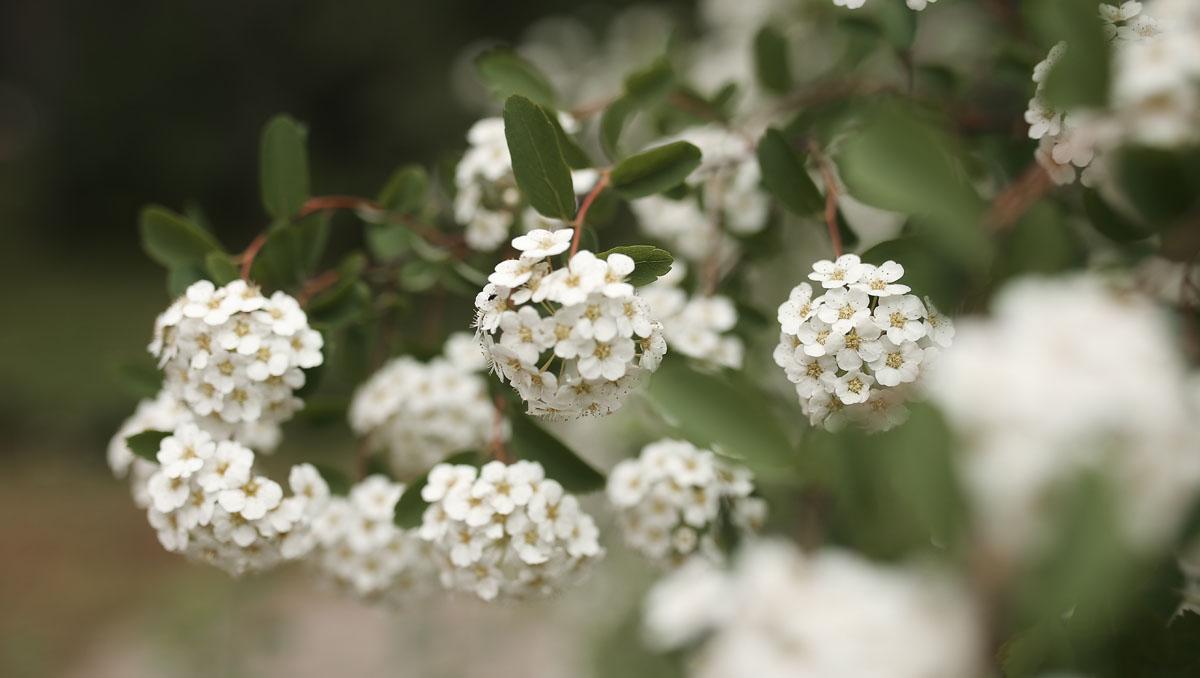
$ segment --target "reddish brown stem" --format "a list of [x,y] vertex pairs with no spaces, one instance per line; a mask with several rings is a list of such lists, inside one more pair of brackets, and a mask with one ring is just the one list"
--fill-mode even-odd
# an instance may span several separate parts
[[251,242],[243,252],[238,256],[241,264],[240,276],[243,281],[249,281],[252,264],[255,258],[265,243],[267,238],[266,233],[260,233]]
[[506,464],[512,463],[503,440],[503,431],[504,415],[506,406],[505,402],[501,396],[497,395],[494,398],[494,417],[490,445],[490,451],[493,458]]
[[838,194],[837,181],[830,162],[815,141],[810,143],[810,151],[819,164],[822,180],[825,185],[825,210],[824,215],[830,239],[835,256],[840,257],[844,251],[837,221],[837,206]]
[[1022,173],[1020,177],[995,198],[985,218],[985,224],[992,232],[1001,232],[1011,227],[1039,200],[1053,188],[1054,184],[1049,175],[1042,166],[1034,162]]
[[572,224],[574,232],[569,256],[573,257],[577,253],[586,216],[592,205],[598,196],[606,187],[609,181],[609,171],[603,171],[596,183],[583,201]]
[[331,269],[317,275],[305,281],[297,298],[299,302],[302,306],[306,306],[311,299],[320,293],[337,283],[340,278],[339,272]]

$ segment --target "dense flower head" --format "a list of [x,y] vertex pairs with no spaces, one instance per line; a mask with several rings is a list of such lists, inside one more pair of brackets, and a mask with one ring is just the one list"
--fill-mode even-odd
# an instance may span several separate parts
[[146,481],[157,469],[157,465],[134,454],[129,448],[126,438],[147,431],[172,431],[185,424],[195,424],[217,440],[231,440],[261,452],[269,452],[277,446],[282,436],[277,423],[260,421],[231,424],[213,415],[198,417],[178,398],[164,390],[153,399],[144,399],[138,403],[133,415],[124,421],[109,443],[107,450],[107,461],[115,476],[119,478],[130,476],[130,485],[135,503],[142,508],[150,506],[150,498],[146,491]]
[[675,262],[670,273],[638,291],[649,305],[653,317],[662,323],[664,337],[670,350],[693,358],[736,369],[742,366],[745,349],[742,339],[731,332],[738,322],[738,310],[730,298],[717,294],[688,296],[680,285],[684,275],[684,264]]
[[675,649],[701,641],[688,675],[692,678],[794,678],[842,678],[848,676],[887,676],[891,678],[959,678],[982,675],[983,635],[971,597],[953,578],[937,572],[874,564],[848,552],[828,548],[807,555],[792,544],[779,541],[752,542],[740,552],[732,570],[723,570],[704,560],[695,558],[657,584],[647,596],[644,617],[647,640],[660,649]]
[[528,405],[529,414],[559,418],[607,414],[618,408],[624,395],[657,368],[666,350],[661,323],[654,319],[646,303],[625,280],[635,267],[632,258],[616,252],[604,260],[583,249],[556,269],[549,257],[565,253],[570,244],[568,228],[555,231],[536,230],[512,242],[522,253],[521,258],[500,262],[476,300],[476,327],[485,353],[501,380],[510,382]]
[[309,327],[307,318],[296,299],[280,291],[266,298],[257,287],[238,279],[220,288],[208,281],[196,282],[156,320],[153,340],[149,347],[165,374],[163,388],[186,405],[198,418],[213,416],[231,424],[250,422],[279,423],[291,417],[303,404],[293,393],[305,384],[305,370],[322,364],[323,335]]
[[721,556],[717,540],[722,510],[734,527],[746,531],[757,530],[765,520],[767,507],[763,499],[751,496],[753,489],[752,476],[747,469],[722,462],[710,450],[700,449],[686,441],[666,439],[645,446],[637,458],[622,460],[610,473],[607,489],[608,501],[619,512],[619,521],[627,544],[652,560],[676,564],[696,554],[718,560]]
[[904,272],[902,265],[890,260],[878,266],[862,262],[856,254],[846,254],[833,261],[817,261],[809,277],[819,288],[805,282],[795,287],[777,312],[782,334],[773,358],[796,386],[802,409],[812,423],[835,431],[850,417],[870,430],[884,430],[902,422],[908,413],[904,406],[913,386],[940,350],[951,346],[955,326],[933,306],[932,302],[909,293],[911,288],[899,282]]
[[580,577],[603,553],[594,519],[582,510],[577,499],[553,479],[546,478],[543,467],[536,462],[518,461],[509,465],[496,460],[478,468],[467,465],[440,464],[431,469],[421,497],[429,503],[417,534],[431,546],[443,586],[448,589],[472,593],[485,600],[546,595],[562,589]]
[[995,300],[991,317],[962,321],[955,345],[928,375],[928,392],[964,437],[963,459],[959,466],[983,536],[1001,550],[1018,554],[1034,552],[1051,536],[1046,531],[1054,501],[1083,476],[1100,472],[1112,487],[1119,526],[1131,547],[1152,550],[1170,538],[1200,490],[1200,437],[1195,424],[1200,407],[1196,389],[1174,337],[1170,318],[1152,299],[1093,273],[1059,278],[1024,278],[1007,285]]
[[[516,184],[511,165],[511,157],[507,144],[503,119],[498,117],[480,119],[469,130],[467,136],[469,147],[455,168],[454,216],[457,222],[465,227],[464,238],[470,248],[481,251],[493,251],[507,240],[515,226],[521,232],[541,227],[546,220],[526,204]],[[586,193],[595,183],[599,175],[592,170],[581,170],[571,173],[577,193]],[[567,132],[576,129],[578,125],[571,117],[560,113],[560,123]]]
[[281,485],[255,470],[255,455],[249,448],[230,440],[219,441],[193,423],[181,425],[161,441],[157,454],[157,467],[146,480],[147,516],[165,550],[214,565],[234,575],[268,569],[283,561],[301,558],[311,550],[313,543],[309,528],[312,512],[319,506],[321,497],[312,494],[301,480],[316,474],[316,469],[306,464],[293,467],[291,477],[292,496],[286,496]]
[[358,596],[400,602],[408,596],[427,592],[438,587],[437,568],[428,543],[418,538],[414,531],[400,528],[394,524],[394,511],[406,487],[381,475],[371,475],[354,485],[347,496],[330,496],[327,487],[319,476],[305,478],[318,505],[312,516],[312,531],[316,544],[311,559],[319,572]]
[[402,476],[415,476],[456,451],[481,448],[492,439],[494,423],[494,412],[482,371],[485,364],[478,342],[468,334],[463,333],[450,337],[443,355],[426,363],[406,356],[392,359],[357,389],[349,409],[349,424],[357,434],[367,437],[373,449],[387,450],[393,470]]

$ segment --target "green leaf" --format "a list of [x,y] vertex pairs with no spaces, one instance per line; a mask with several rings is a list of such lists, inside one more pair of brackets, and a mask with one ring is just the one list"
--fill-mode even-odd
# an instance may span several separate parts
[[528,415],[515,411],[510,416],[512,435],[507,448],[516,458],[540,463],[544,467],[547,477],[556,480],[570,493],[583,494],[602,489],[605,484],[605,476],[581,458],[557,438],[545,430]]
[[368,250],[375,259],[384,262],[395,260],[410,249],[412,241],[416,238],[411,231],[402,225],[389,223],[367,224],[364,234]]
[[1097,191],[1090,189],[1084,189],[1083,198],[1083,204],[1085,213],[1094,228],[1101,233],[1116,242],[1123,243],[1135,242],[1149,237],[1155,233],[1150,227],[1137,223],[1133,220],[1121,214],[1103,200]]
[[729,370],[702,372],[690,366],[686,360],[675,356],[668,356],[650,380],[646,395],[653,407],[678,434],[746,466],[764,478],[791,477],[798,458],[782,426],[772,413],[770,400],[740,374]]
[[576,170],[590,168],[595,164],[587,153],[563,128],[557,116],[552,114],[548,111],[548,117],[555,129],[556,137],[565,161],[569,168]]
[[1023,3],[1029,22],[1047,50],[1060,41],[1067,42],[1067,48],[1044,80],[1044,96],[1050,105],[1060,109],[1107,105],[1110,74],[1110,50],[1097,9],[1096,0],[1043,0],[1039,2]]
[[820,212],[824,204],[823,198],[806,170],[804,156],[792,148],[782,133],[775,129],[768,129],[759,142],[757,149],[757,155],[763,182],[769,192],[785,207],[796,215],[805,216]]
[[898,2],[884,2],[882,3],[872,3],[873,16],[882,34],[895,50],[906,51],[912,46],[916,34],[918,13],[911,10],[907,7]]
[[428,192],[429,178],[425,169],[418,165],[407,165],[396,170],[391,176],[378,196],[377,201],[383,208],[389,211],[405,214],[410,214],[420,211],[425,204]]
[[980,224],[985,205],[969,181],[959,150],[944,131],[909,108],[896,102],[887,102],[867,112],[861,129],[847,138],[838,157],[840,173],[851,195],[867,204],[917,217],[930,236],[930,241],[946,255],[974,270],[985,269],[991,255],[991,244]]
[[556,129],[547,111],[523,96],[515,95],[507,99],[504,109],[505,135],[512,159],[513,170],[518,186],[531,205],[544,216],[570,221],[575,217],[575,197],[571,176],[558,141]]
[[230,256],[222,252],[215,251],[209,253],[205,258],[205,268],[210,280],[218,286],[222,286],[238,278],[240,274],[239,268]]
[[789,59],[789,47],[786,37],[777,29],[770,25],[766,25],[759,30],[754,39],[754,56],[757,79],[767,90],[779,94],[788,92],[792,87],[793,81]]
[[152,430],[147,430],[126,437],[125,442],[128,448],[137,456],[157,464],[157,456],[162,440],[172,435],[170,431]]
[[611,160],[615,160],[621,156],[619,145],[619,140],[627,121],[638,109],[638,103],[631,97],[620,97],[609,104],[602,114],[600,120],[600,138],[602,149],[607,157]]
[[357,280],[337,301],[318,312],[311,313],[309,317],[314,328],[326,333],[350,326],[366,319],[371,309],[372,296],[370,288],[363,280]]
[[182,216],[164,207],[153,205],[143,209],[140,215],[139,228],[144,249],[153,260],[169,268],[185,265],[203,265],[209,253],[221,251],[221,246],[209,232]]
[[[393,521],[399,528],[410,529],[419,526],[428,503],[421,498],[421,491],[428,481],[428,471],[406,485],[405,490],[395,508]],[[466,451],[451,455],[442,461],[442,464],[480,466],[483,462],[483,456],[477,451]]]
[[360,280],[361,276],[367,265],[367,259],[362,253],[354,252],[346,256],[339,264],[336,270],[338,275],[336,282],[327,289],[312,298],[307,307],[308,314],[319,322],[323,318],[337,313],[339,306],[347,302],[348,298],[353,297],[353,288]]
[[316,469],[329,488],[331,494],[338,496],[347,496],[352,488],[353,484],[350,478],[345,473],[338,469],[324,464],[312,464]]
[[673,256],[665,250],[651,245],[627,245],[609,249],[596,255],[599,259],[607,259],[609,255],[619,253],[630,257],[635,262],[635,270],[627,277],[627,282],[636,287],[644,286],[653,282],[670,271],[673,263]]
[[1196,187],[1200,185],[1200,153],[1138,146],[1125,146],[1116,153],[1116,180],[1122,192],[1140,216],[1152,227],[1163,228],[1175,225],[1200,207],[1200,193]]
[[176,297],[183,295],[188,287],[194,283],[208,277],[202,264],[196,263],[174,265],[168,272],[167,284],[169,296]]
[[940,309],[954,309],[959,307],[968,288],[970,281],[964,268],[938,254],[937,249],[927,235],[910,235],[880,243],[863,252],[861,257],[864,262],[879,265],[889,260],[899,262],[905,269],[905,281],[917,294],[930,296]]
[[624,95],[643,107],[653,105],[666,96],[671,90],[675,82],[675,76],[669,60],[665,57],[660,57],[643,69],[634,72],[627,76],[624,82]]
[[251,270],[252,279],[270,289],[285,289],[297,287],[313,273],[320,261],[328,238],[329,224],[329,213],[315,213],[298,221],[277,223],[268,233],[266,241],[254,260]]
[[1085,253],[1083,247],[1069,225],[1065,214],[1054,203],[1044,200],[1032,206],[1003,238],[1002,251],[998,258],[997,278],[1007,278],[1030,274],[1056,274],[1084,263]]
[[305,127],[287,115],[280,115],[271,119],[263,129],[260,145],[260,189],[264,210],[274,219],[290,218],[298,213],[309,196],[309,171],[306,147],[307,131]]
[[614,168],[610,176],[613,189],[627,199],[643,197],[666,191],[682,183],[701,162],[701,152],[697,147],[687,142],[678,141],[653,148],[625,159]]
[[556,94],[548,79],[533,65],[508,48],[498,47],[483,52],[474,60],[480,78],[498,100],[505,100],[514,95],[518,95],[537,104],[554,108],[556,104]]

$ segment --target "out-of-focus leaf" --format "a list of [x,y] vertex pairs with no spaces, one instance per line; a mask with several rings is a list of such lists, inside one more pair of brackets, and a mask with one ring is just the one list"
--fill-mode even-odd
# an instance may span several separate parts
[[1049,201],[1042,201],[1031,207],[1004,237],[1001,254],[998,258],[998,277],[1004,278],[1036,273],[1049,274],[1056,273],[1081,265],[1084,261],[1084,250],[1075,233],[1071,230],[1066,217],[1058,207]]
[[620,97],[609,104],[602,114],[600,121],[600,138],[603,151],[609,159],[614,160],[620,157],[619,139],[628,120],[637,110],[637,104],[635,100],[629,97]]
[[905,267],[904,281],[916,294],[928,295],[943,312],[951,312],[959,306],[969,280],[963,269],[944,257],[939,256],[935,247],[924,236],[907,236],[880,243],[861,254],[863,262],[879,265],[891,259]]
[[167,285],[169,296],[176,297],[183,295],[187,288],[194,283],[209,278],[202,263],[186,263],[171,267],[168,272]]
[[974,271],[986,266],[991,256],[991,244],[980,224],[985,205],[969,181],[957,148],[943,131],[908,108],[893,102],[886,102],[875,106],[865,117],[861,130],[846,139],[838,158],[841,175],[852,196],[870,205],[919,217],[930,236],[930,241],[944,253]]
[[610,103],[601,115],[600,128],[600,139],[602,148],[606,156],[613,160],[620,158],[619,139],[624,128],[629,119],[640,110],[652,107],[669,94],[675,82],[675,77],[669,61],[664,57],[656,60],[649,65],[628,75],[624,83],[623,94]]
[[394,260],[409,250],[412,240],[416,237],[407,228],[400,224],[386,223],[368,224],[364,233],[367,249],[375,259],[385,262]]
[[482,52],[474,61],[480,77],[498,100],[505,100],[514,95],[519,95],[536,104],[553,108],[556,104],[556,94],[548,79],[532,64],[508,48],[498,47]]
[[1098,192],[1091,189],[1085,189],[1083,195],[1083,204],[1085,212],[1090,222],[1095,229],[1115,242],[1126,243],[1138,241],[1150,237],[1154,233],[1152,229],[1144,225],[1139,224],[1119,213],[1105,202]]
[[225,285],[239,277],[239,269],[231,257],[222,252],[209,252],[205,259],[205,268],[210,280],[219,286]]
[[1044,80],[1044,96],[1049,104],[1061,110],[1077,107],[1098,107],[1107,105],[1111,65],[1109,47],[1094,0],[1042,0],[1038,2],[1023,3],[1027,18],[1046,49],[1064,40],[1068,47]]
[[556,437],[545,430],[528,415],[515,411],[510,416],[512,431],[509,449],[516,458],[540,463],[544,467],[547,477],[556,480],[570,493],[585,494],[604,488],[605,476],[580,457]]
[[565,161],[557,136],[556,127],[545,110],[525,97],[515,95],[507,99],[504,109],[505,135],[512,159],[513,170],[519,187],[530,204],[544,216],[569,221],[573,219],[575,210],[575,196],[569,167]]
[[309,196],[309,172],[306,146],[307,140],[307,129],[289,116],[280,115],[271,119],[263,129],[260,145],[260,186],[262,202],[266,213],[276,219],[287,219],[297,214]]
[[623,254],[630,257],[635,262],[635,269],[625,280],[635,287],[643,286],[653,282],[670,271],[674,260],[672,255],[665,250],[651,245],[627,245],[609,249],[596,255],[599,259],[607,259],[610,254]]
[[147,355],[145,358],[120,364],[116,368],[117,378],[127,392],[131,395],[138,398],[154,398],[161,390],[163,377],[162,373]]
[[659,146],[630,157],[622,161],[611,171],[611,180],[614,191],[629,199],[643,197],[665,191],[681,184],[694,169],[699,166],[701,159],[701,151],[690,143],[679,141]]
[[130,451],[137,456],[157,464],[157,456],[162,440],[173,434],[169,431],[153,430],[147,430],[126,437],[125,442]]
[[417,213],[424,205],[428,194],[429,182],[428,173],[420,165],[407,165],[396,170],[391,176],[377,198],[377,202],[385,209],[394,212],[405,214]]
[[324,251],[328,237],[329,215],[325,213],[315,213],[300,220],[277,223],[268,233],[266,241],[252,263],[251,276],[255,281],[271,289],[284,289],[297,287],[314,272]]
[[366,269],[367,261],[365,256],[358,252],[353,252],[345,257],[339,264],[337,268],[337,279],[333,285],[312,298],[307,307],[307,312],[318,321],[325,315],[331,312],[336,312],[336,307],[341,304],[346,303],[348,297],[352,296],[354,286],[360,281],[362,273]]
[[1116,180],[1122,191],[1150,227],[1164,229],[1195,213],[1200,207],[1200,153],[1132,146],[1127,146],[1118,152],[1116,164]]
[[754,53],[756,74],[759,82],[769,91],[781,94],[789,91],[793,83],[790,65],[788,43],[786,38],[775,26],[767,25],[759,30],[754,39]]
[[823,199],[806,170],[803,155],[793,149],[782,134],[778,130],[768,129],[759,142],[757,152],[763,183],[771,194],[787,209],[797,215],[806,216],[819,212],[823,206]]
[[330,493],[336,496],[347,496],[352,488],[353,484],[350,478],[341,470],[325,464],[312,464],[316,469],[329,488]]
[[182,216],[164,207],[153,205],[142,209],[139,221],[139,228],[144,249],[153,260],[169,268],[184,265],[203,265],[209,253],[221,251],[221,246],[209,232]]
[[686,359],[676,356],[668,356],[655,374],[651,376],[645,395],[670,427],[697,444],[709,447],[719,454],[735,460],[753,470],[764,480],[790,479],[798,459],[784,430],[772,412],[770,401],[740,374],[729,370],[703,372],[690,365]]

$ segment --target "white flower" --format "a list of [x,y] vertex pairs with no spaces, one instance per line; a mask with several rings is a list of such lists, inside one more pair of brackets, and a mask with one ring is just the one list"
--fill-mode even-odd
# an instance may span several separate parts
[[615,337],[609,341],[586,340],[579,351],[580,355],[578,366],[579,374],[586,379],[596,379],[602,377],[610,381],[616,381],[625,375],[627,366],[635,356],[635,346],[633,340],[622,337]]
[[845,289],[839,288],[830,290],[823,297],[823,302],[817,313],[818,318],[822,321],[829,324],[833,335],[843,335],[859,324],[861,320],[871,315],[870,298],[866,292],[854,289]]
[[283,496],[281,487],[276,483],[268,478],[261,476],[254,476],[240,486],[223,490],[218,494],[217,501],[223,509],[232,513],[237,513],[247,520],[257,520],[263,518],[267,512],[278,506]]
[[840,401],[847,405],[851,405],[866,402],[871,392],[871,387],[875,382],[874,376],[855,370],[850,371],[839,377],[834,381],[835,392]]
[[539,263],[539,259],[529,258],[523,256],[518,259],[511,259],[502,261],[497,264],[493,273],[488,276],[489,283],[499,286],[513,288],[520,286],[532,277],[535,266]]
[[919,298],[913,295],[889,297],[881,299],[873,314],[876,322],[893,344],[900,344],[906,341],[916,341],[925,336],[926,328],[924,321],[925,309]]
[[908,286],[895,282],[904,275],[904,268],[897,263],[889,260],[877,267],[869,266],[863,276],[861,281],[851,285],[851,289],[860,290],[870,295],[879,297],[906,294],[912,289]]
[[906,341],[899,345],[894,344],[890,339],[885,338],[882,342],[882,354],[871,364],[875,377],[881,386],[895,386],[901,383],[910,383],[916,380],[924,354],[914,341]]
[[[711,451],[699,449],[685,441],[665,439],[645,446],[638,458],[621,461],[609,476],[607,492],[610,501],[617,510],[627,544],[651,559],[676,564],[695,551],[701,535],[707,535],[715,529],[722,502],[735,515],[753,490],[749,472],[739,467],[731,467],[719,461]],[[716,559],[721,555],[714,551],[705,554]],[[742,529],[749,529],[749,524],[737,523]],[[683,523],[692,526],[675,528]]]
[[793,288],[787,301],[780,305],[778,309],[778,320],[784,333],[795,335],[799,332],[800,325],[810,319],[816,312],[818,307],[813,302],[813,291],[810,283],[804,282]]
[[1039,96],[1035,96],[1030,102],[1024,117],[1030,128],[1028,133],[1030,138],[1037,140],[1045,137],[1058,135],[1062,128],[1062,113],[1051,107]]
[[633,286],[628,283],[624,282],[625,278],[634,271],[635,263],[631,257],[617,252],[608,256],[605,260],[607,267],[604,280],[604,284],[601,290],[606,297],[620,299],[632,296],[634,292]]
[[591,252],[584,250],[572,257],[566,267],[551,273],[543,284],[546,288],[546,299],[567,306],[581,304],[587,299],[589,294],[600,289],[605,282],[607,267],[604,261],[596,258]]
[[172,434],[161,441],[157,457],[164,474],[169,478],[187,478],[201,470],[206,460],[211,457],[216,447],[210,435],[202,431],[193,423],[181,427]]
[[808,275],[809,279],[821,283],[825,289],[844,287],[858,282],[865,272],[865,268],[858,256],[853,254],[844,254],[835,261],[823,260],[816,262],[813,266],[814,271]]
[[569,249],[574,230],[570,228],[553,230],[536,229],[514,239],[511,246],[522,252],[522,258],[537,260],[563,253]]

